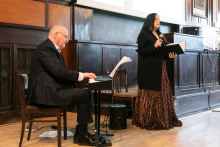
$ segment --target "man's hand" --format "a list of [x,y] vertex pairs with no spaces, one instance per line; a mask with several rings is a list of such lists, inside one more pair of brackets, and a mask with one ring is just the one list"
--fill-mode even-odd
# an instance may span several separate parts
[[93,73],[83,73],[83,79],[92,79],[96,78],[96,75]]
[[175,53],[174,55],[174,52],[170,52],[169,54],[169,58],[173,58],[178,55]]

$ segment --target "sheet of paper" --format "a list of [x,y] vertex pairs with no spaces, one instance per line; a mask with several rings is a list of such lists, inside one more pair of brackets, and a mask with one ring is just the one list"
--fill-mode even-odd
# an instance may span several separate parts
[[132,62],[131,58],[124,56],[116,66],[113,70],[109,76],[112,78],[114,77],[115,73],[120,65],[127,62]]
[[[55,131],[49,130],[51,131],[47,131],[45,132],[41,135],[38,137],[44,137],[55,138],[57,135],[57,131]],[[67,131],[67,136],[74,136],[74,134],[68,130]],[[61,137],[65,136],[64,135],[64,131],[61,131]]]

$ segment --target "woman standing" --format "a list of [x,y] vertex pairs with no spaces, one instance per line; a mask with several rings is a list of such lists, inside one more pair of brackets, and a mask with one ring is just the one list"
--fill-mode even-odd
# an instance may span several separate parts
[[[133,121],[134,124],[143,128],[150,130],[169,129],[175,126],[182,126],[182,122],[178,119],[175,113],[174,106],[174,102],[172,98],[172,94],[170,85],[169,80],[167,74],[165,63],[165,58],[162,53],[158,51],[158,47],[165,46],[165,41],[159,38],[161,33],[159,30],[160,23],[160,19],[156,12],[148,15],[145,21],[141,31],[138,37],[138,52],[140,56],[142,56],[140,71],[139,87],[135,107],[135,117]],[[172,52],[166,57],[172,59],[177,55]]]

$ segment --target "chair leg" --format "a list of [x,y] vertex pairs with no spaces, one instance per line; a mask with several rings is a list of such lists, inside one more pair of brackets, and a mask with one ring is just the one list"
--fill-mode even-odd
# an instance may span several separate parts
[[58,147],[61,147],[61,114],[59,111],[57,114],[57,121],[58,131],[57,129],[58,137]]
[[25,120],[26,114],[22,114],[22,122],[21,133],[19,147],[23,146],[22,145],[22,143],[24,134],[25,126]]
[[64,108],[63,111],[63,117],[64,131],[64,140],[67,140],[67,122],[66,118],[67,120],[66,113],[66,108]]
[[[29,125],[29,130],[27,140],[30,140],[30,138],[32,130],[33,122],[30,122]],[[33,114],[30,114],[30,120],[33,120]]]
[[133,97],[132,100],[132,120],[133,118],[132,123],[134,120],[134,106],[135,108],[134,104],[135,106],[134,99]]
[[[126,101],[127,105],[126,103],[126,108],[128,108],[129,104],[129,100]],[[127,109],[127,119],[129,115],[128,111],[129,112]]]

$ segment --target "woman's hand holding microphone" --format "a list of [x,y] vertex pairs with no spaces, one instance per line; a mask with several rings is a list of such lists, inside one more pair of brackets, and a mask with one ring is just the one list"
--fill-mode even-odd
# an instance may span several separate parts
[[163,40],[162,39],[158,39],[155,43],[154,45],[155,47],[156,48],[161,46]]

